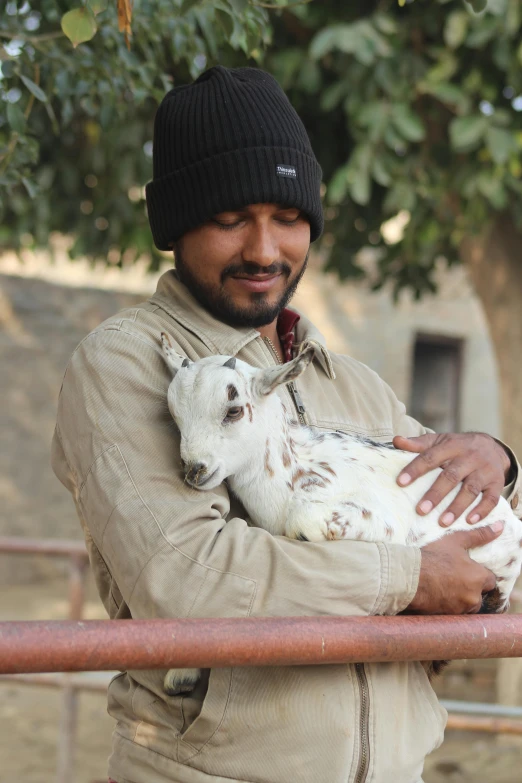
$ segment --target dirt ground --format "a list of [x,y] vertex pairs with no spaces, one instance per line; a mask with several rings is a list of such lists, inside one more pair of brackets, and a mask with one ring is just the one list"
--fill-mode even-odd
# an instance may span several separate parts
[[[61,698],[58,692],[48,688],[0,683],[0,783],[53,783],[56,764],[56,747]],[[442,747],[427,759],[424,779],[426,783],[519,783],[522,779],[522,740],[459,732],[448,732]],[[80,697],[75,776],[71,783],[91,783],[106,780],[106,761],[110,751],[112,720],[106,713],[106,700],[103,694],[82,693]],[[0,592],[0,620],[31,619],[59,619],[67,616],[67,584],[65,580],[56,579],[48,582],[4,588]],[[465,665],[456,663],[449,667],[436,688],[445,696],[460,699],[488,700],[493,698],[492,681],[493,663],[483,661],[475,674],[472,687]],[[85,615],[88,619],[105,618],[104,610],[97,599],[93,585],[89,584]]]

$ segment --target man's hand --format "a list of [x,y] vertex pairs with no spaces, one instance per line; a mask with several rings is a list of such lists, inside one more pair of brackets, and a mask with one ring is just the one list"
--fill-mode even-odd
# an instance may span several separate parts
[[460,531],[445,536],[421,549],[421,568],[417,593],[406,611],[421,614],[438,614],[453,615],[471,613],[477,613],[481,607],[483,594],[495,588],[496,578],[492,572],[469,557],[468,550],[491,542],[501,534],[504,526],[502,522],[496,522],[492,525],[468,531]]
[[510,469],[510,459],[503,447],[488,435],[481,433],[443,434],[427,434],[419,437],[407,438],[397,435],[393,440],[393,445],[398,449],[419,453],[397,477],[399,485],[406,486],[421,476],[438,467],[442,467],[443,471],[420,501],[417,507],[418,514],[428,514],[460,481],[464,485],[439,520],[440,525],[449,526],[467,509],[482,491],[482,500],[469,514],[467,518],[468,523],[473,524],[483,519],[497,504]]

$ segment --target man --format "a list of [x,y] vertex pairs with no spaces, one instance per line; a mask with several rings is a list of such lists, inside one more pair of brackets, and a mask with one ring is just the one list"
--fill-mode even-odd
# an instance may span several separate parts
[[[485,434],[433,436],[408,416],[387,385],[373,371],[345,356],[331,355],[313,324],[285,307],[304,272],[310,244],[322,233],[321,174],[303,125],[275,80],[261,70],[213,68],[205,72],[194,84],[170,90],[157,112],[154,142],[154,178],[147,188],[149,216],[157,248],[175,248],[177,273],[163,275],[153,298],[106,321],[82,342],[71,359],[62,387],[53,451],[54,471],[74,496],[102,600],[111,618],[396,614],[405,609],[426,613],[478,611],[482,593],[494,587],[494,576],[469,558],[466,549],[491,541],[500,531],[488,528],[456,534],[425,548],[347,541],[312,544],[278,538],[247,524],[246,513],[222,486],[214,492],[197,492],[183,482],[178,439],[165,403],[169,379],[158,337],[165,330],[179,353],[193,360],[212,354],[235,356],[262,368],[289,358],[296,344],[312,343],[316,358],[296,387],[282,391],[301,423],[354,432],[385,442],[397,435],[396,445],[419,453],[400,479],[404,484],[439,464],[446,468],[422,503],[437,503],[461,479],[465,486],[448,512],[458,516],[482,490],[485,495],[474,513],[483,518],[503,490],[514,506],[519,468],[506,449]],[[420,663],[218,669],[205,673],[192,692],[168,697],[162,686],[164,671],[122,672],[109,688],[109,712],[117,721],[108,774],[119,783],[215,782],[299,783],[419,783],[425,755],[442,742],[445,718]]]

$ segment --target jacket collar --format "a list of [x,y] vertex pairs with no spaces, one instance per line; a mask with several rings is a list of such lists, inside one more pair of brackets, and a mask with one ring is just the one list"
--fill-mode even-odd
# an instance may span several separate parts
[[[185,328],[201,340],[211,352],[222,355],[233,356],[240,352],[245,346],[260,336],[256,329],[230,326],[215,318],[197,301],[179,280],[174,269],[163,274],[159,279],[156,291],[151,300],[163,309]],[[300,317],[296,327],[296,348],[299,353],[309,344],[313,345],[317,359],[329,377],[334,380],[335,376],[330,356],[327,350],[324,337],[306,317],[293,307]]]

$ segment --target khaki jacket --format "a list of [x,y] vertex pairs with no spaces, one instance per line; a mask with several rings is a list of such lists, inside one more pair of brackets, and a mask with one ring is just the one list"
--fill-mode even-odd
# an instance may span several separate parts
[[[165,329],[178,351],[192,360],[213,354],[234,355],[260,368],[276,363],[268,343],[254,329],[234,329],[214,319],[188,293],[172,272],[166,273],[151,300],[108,319],[82,341],[70,361],[61,390],[52,457],[55,474],[73,494],[100,594],[110,618],[293,616],[315,615],[360,616],[397,613],[408,605],[416,593],[421,551],[413,547],[352,541],[305,543],[278,537],[248,525],[244,511],[224,488],[200,493],[183,484],[177,435],[165,402],[170,376],[160,351],[159,334]],[[190,696],[168,697],[161,686],[165,671],[127,671],[114,678],[109,689],[109,713],[117,720],[108,773],[121,783],[419,783],[425,756],[442,742],[446,717],[419,663],[211,669]],[[297,326],[297,341],[315,345],[315,360],[298,382],[307,424],[320,428],[337,429],[388,442],[394,434],[417,435],[426,431],[409,417],[390,389],[372,370],[348,357],[329,354],[319,333],[304,316]],[[514,484],[505,491],[511,497],[516,491]]]

